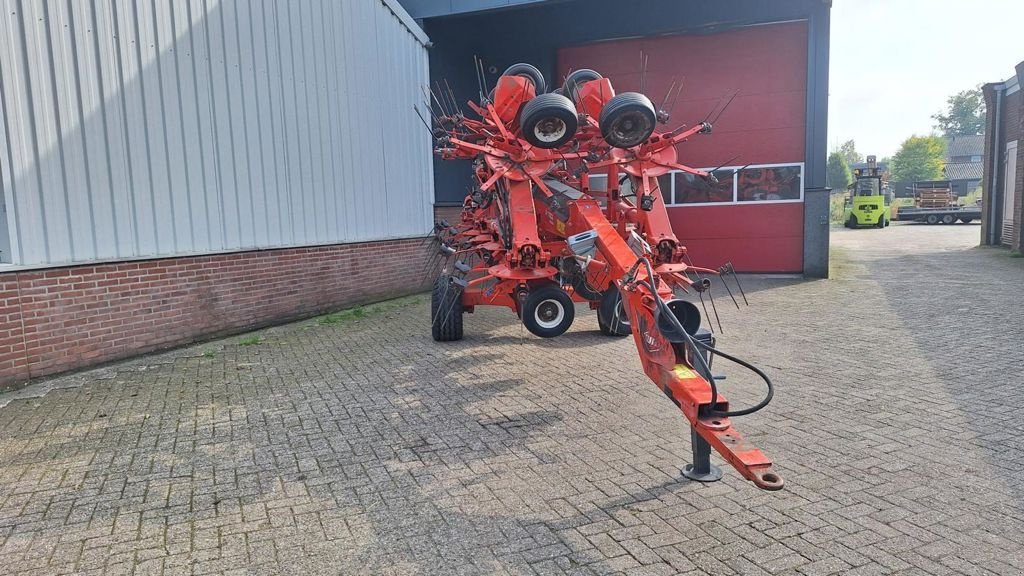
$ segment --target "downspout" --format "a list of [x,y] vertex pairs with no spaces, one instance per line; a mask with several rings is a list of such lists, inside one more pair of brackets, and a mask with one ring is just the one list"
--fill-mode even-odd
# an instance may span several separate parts
[[1005,166],[1000,170],[1001,161],[1003,154],[1004,145],[1001,130],[1003,120],[1002,115],[1002,107],[1006,89],[1005,84],[994,89],[995,105],[993,127],[993,144],[992,173],[989,177],[992,193],[987,216],[989,220],[987,244],[997,246],[1001,243],[1002,229],[1001,209],[1005,202],[1002,196],[1005,192],[1005,187],[1000,185],[1002,179],[1001,175],[1005,172]]

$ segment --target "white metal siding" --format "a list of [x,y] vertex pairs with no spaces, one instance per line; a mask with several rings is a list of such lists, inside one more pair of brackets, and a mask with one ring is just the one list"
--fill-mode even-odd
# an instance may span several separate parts
[[432,223],[432,173],[430,138],[413,109],[429,79],[424,35],[393,0],[0,0],[0,162],[10,248],[1,261],[30,266],[112,259],[385,239],[424,234]]

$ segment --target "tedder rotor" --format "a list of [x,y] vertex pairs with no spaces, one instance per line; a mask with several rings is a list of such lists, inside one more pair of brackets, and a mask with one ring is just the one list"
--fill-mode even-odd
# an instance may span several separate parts
[[[657,178],[673,171],[686,172],[716,186],[714,174],[680,164],[675,145],[692,137],[712,132],[711,122],[659,132],[658,125],[668,123],[669,113],[655,108],[648,96],[633,92],[616,94],[610,81],[591,69],[572,72],[559,89],[548,93],[543,75],[532,65],[518,63],[505,71],[489,92],[481,77],[480,101],[466,103],[475,117],[467,117],[450,93],[430,93],[439,110],[431,105],[431,131],[441,158],[471,160],[473,184],[457,223],[439,222],[432,234],[447,262],[432,287],[432,337],[439,342],[463,338],[463,314],[485,305],[510,307],[530,332],[544,338],[562,335],[574,320],[575,303],[588,303],[596,312],[601,333],[611,336],[633,336],[645,372],[691,423],[695,460],[683,473],[694,480],[709,481],[722,477],[708,459],[712,446],[741,474],[760,488],[776,491],[784,484],[763,452],[746,443],[730,419],[763,408],[771,398],[771,382],[760,370],[715,348],[713,335],[700,327],[702,318],[695,304],[675,297],[676,292],[704,293],[711,285],[707,276],[731,272],[731,265],[716,269],[695,267],[672,229]],[[731,410],[709,369],[714,355],[740,364],[764,378],[770,392],[760,404],[744,410]]]

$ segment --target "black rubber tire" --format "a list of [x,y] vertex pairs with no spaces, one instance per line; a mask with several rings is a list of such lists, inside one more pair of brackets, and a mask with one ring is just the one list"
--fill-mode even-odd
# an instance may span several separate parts
[[938,223],[939,221],[938,217],[936,215],[932,214],[927,216],[925,220],[927,224],[933,225]]
[[876,223],[875,227],[881,229],[885,227],[885,218],[884,214],[882,215],[881,215]]
[[526,63],[517,63],[506,69],[502,74],[504,76],[522,76],[531,80],[535,88],[535,94],[538,95],[545,93],[547,90],[547,85],[544,76],[537,68],[530,64]]
[[617,95],[606,103],[601,113],[599,123],[602,135],[606,142],[613,147],[623,149],[631,148],[644,142],[650,137],[656,127],[656,112],[652,103],[645,95],[632,92],[626,92]]
[[855,215],[851,214],[850,216],[844,225],[848,228],[853,229],[857,227],[858,223]]
[[525,104],[522,109],[520,117],[520,124],[523,136],[531,145],[544,149],[552,149],[560,147],[568,142],[575,136],[579,120],[575,107],[569,99],[564,96],[553,93],[539,95]]
[[960,221],[961,223],[966,224],[970,224],[973,220],[973,218],[961,218]]
[[434,282],[431,297],[432,339],[439,342],[456,341],[463,339],[463,316],[462,289],[451,283],[450,275],[442,274]]
[[602,74],[590,69],[580,69],[574,71],[567,76],[562,88],[565,95],[573,102],[577,102],[577,91],[579,86],[586,82],[603,78]]
[[631,335],[631,324],[621,303],[621,295],[617,287],[613,285],[605,291],[597,311],[599,329],[605,336],[621,337]]
[[521,315],[524,326],[533,334],[542,338],[549,338],[561,335],[570,327],[574,319],[575,307],[571,297],[555,283],[550,283],[531,289],[523,305]]
[[951,224],[955,223],[956,219],[953,215],[949,214],[947,214],[943,216],[941,220],[943,224]]

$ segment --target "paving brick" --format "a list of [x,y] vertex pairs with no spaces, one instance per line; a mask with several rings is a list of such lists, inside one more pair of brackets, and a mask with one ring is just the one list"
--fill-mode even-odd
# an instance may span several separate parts
[[[466,319],[466,340],[442,345],[430,341],[425,300],[405,300],[398,306],[330,325],[307,321],[258,332],[261,344],[242,346],[239,336],[44,382],[0,399],[0,508],[0,565],[4,574],[338,574],[1021,574],[1024,567],[1024,454],[1022,348],[1008,343],[1024,341],[1024,264],[995,250],[975,249],[977,226],[893,226],[886,230],[834,231],[836,277],[830,281],[744,278],[751,306],[738,311],[722,306],[721,348],[762,365],[777,382],[776,399],[766,411],[734,420],[743,433],[775,460],[788,482],[784,492],[761,493],[726,466],[722,483],[690,484],[678,474],[691,455],[686,422],[642,374],[631,340],[601,337],[592,314],[581,305],[573,330],[553,341],[524,335],[509,311],[480,308]],[[723,388],[737,407],[758,401],[758,385],[722,362]]]

